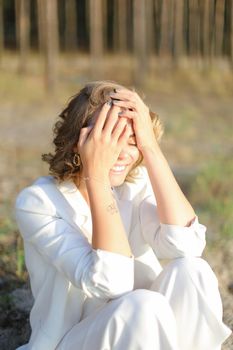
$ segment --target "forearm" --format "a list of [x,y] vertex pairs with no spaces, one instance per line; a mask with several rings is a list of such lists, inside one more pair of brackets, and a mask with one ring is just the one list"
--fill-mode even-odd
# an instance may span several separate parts
[[91,209],[93,230],[92,237],[92,247],[95,249],[101,249],[112,252],[121,254],[127,256],[132,256],[131,250],[128,241],[125,231],[116,202],[112,194],[110,184],[108,186],[106,185],[107,181],[103,184],[98,182],[94,180],[89,179],[86,184],[89,196],[90,205]]
[[149,149],[143,150],[143,154],[145,163],[156,199],[159,218],[161,223],[175,225],[188,226],[192,220],[195,216],[195,213],[192,207],[184,195],[176,181],[174,176],[157,142]]

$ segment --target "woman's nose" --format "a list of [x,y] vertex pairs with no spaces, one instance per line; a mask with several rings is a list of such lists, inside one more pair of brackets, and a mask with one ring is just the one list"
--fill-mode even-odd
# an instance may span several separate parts
[[126,149],[122,149],[118,157],[119,161],[120,160],[126,159],[130,157],[129,154]]

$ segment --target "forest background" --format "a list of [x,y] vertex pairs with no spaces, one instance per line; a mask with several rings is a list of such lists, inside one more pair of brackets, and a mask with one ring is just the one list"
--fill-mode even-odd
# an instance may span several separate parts
[[[160,115],[165,127],[165,132],[161,146],[181,187],[194,207],[202,223],[207,226],[207,247],[204,254],[217,275],[224,306],[224,321],[233,329],[233,322],[233,177],[233,114],[233,0],[46,0],[0,0],[0,162],[0,348],[10,350],[27,341],[30,332],[28,317],[31,301],[28,278],[24,263],[23,244],[14,220],[13,210],[16,194],[40,175],[48,175],[48,168],[41,160],[41,154],[52,150],[52,126],[68,99],[90,80],[103,79],[115,80],[124,85],[133,87],[144,97],[147,104]],[[233,349],[233,341],[231,336],[223,346],[224,350]]]

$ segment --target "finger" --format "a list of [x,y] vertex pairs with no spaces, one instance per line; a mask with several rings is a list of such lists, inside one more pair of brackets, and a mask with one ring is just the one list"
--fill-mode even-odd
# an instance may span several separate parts
[[128,109],[129,110],[120,110],[122,111],[118,114],[119,118],[123,118],[134,119],[136,117],[137,113],[136,111],[132,111]]
[[123,89],[119,90],[114,91],[116,92],[112,92],[111,91],[110,96],[112,99],[123,100],[128,100],[137,101],[139,98],[138,94],[135,92],[129,90]]
[[113,131],[118,122],[119,116],[120,108],[116,106],[112,106],[110,110],[109,111],[105,124],[103,130],[103,135],[111,137]]
[[118,145],[121,147],[125,146],[125,145],[128,141],[129,135],[130,137],[131,129],[129,125],[126,125],[125,128],[120,136],[118,140]]
[[136,98],[137,94],[135,92],[125,89],[115,89],[113,90],[115,91],[110,93],[110,97],[120,99],[123,97],[125,98],[123,99],[129,99],[129,100],[133,98]]
[[86,141],[88,137],[93,129],[93,126],[90,126],[82,128],[81,129],[78,142],[78,147],[82,146]]
[[101,109],[97,117],[97,119],[94,127],[93,132],[95,135],[100,135],[104,126],[108,113],[112,105],[112,103],[113,102],[109,101],[105,103],[104,104]]
[[130,110],[135,110],[136,108],[136,102],[135,102],[131,100],[132,101],[120,100],[113,100],[112,99],[113,105],[118,106],[122,108],[128,108]]
[[117,142],[120,136],[124,130],[127,124],[127,120],[126,118],[123,118],[119,119],[115,128],[112,133],[112,140],[116,142]]

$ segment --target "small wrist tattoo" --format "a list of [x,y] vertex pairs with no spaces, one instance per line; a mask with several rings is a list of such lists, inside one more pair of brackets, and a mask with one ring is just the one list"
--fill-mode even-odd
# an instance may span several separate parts
[[107,206],[107,211],[111,214],[117,213],[118,211],[116,204],[113,202],[111,204]]

